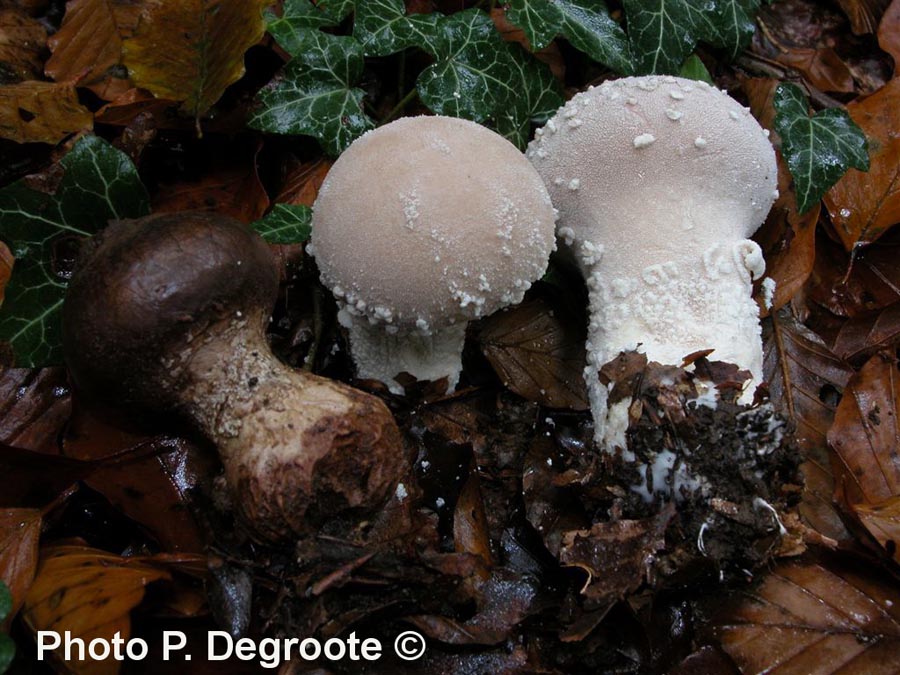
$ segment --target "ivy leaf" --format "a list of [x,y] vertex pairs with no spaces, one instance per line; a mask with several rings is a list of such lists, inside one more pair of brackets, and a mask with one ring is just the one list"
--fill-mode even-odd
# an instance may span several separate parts
[[820,111],[812,117],[808,117],[808,105],[801,89],[794,84],[782,83],[777,88],[774,97],[775,117],[774,126],[781,139],[782,151],[796,186],[798,209],[800,213],[806,212],[820,201],[825,192],[851,167],[864,171],[869,170],[868,142],[864,134],[844,109],[833,108]]
[[[16,260],[0,314],[0,339],[11,343],[18,365],[32,367],[61,362],[59,314],[66,286],[66,273],[56,268],[56,258],[65,251],[65,242],[90,236],[106,225],[108,220],[138,217],[149,213],[149,197],[130,159],[107,142],[95,136],[85,136],[59,161],[59,182],[36,190],[35,179],[24,178],[0,190],[0,238],[8,245]],[[50,182],[58,176],[54,172],[46,182]]]
[[608,66],[622,74],[632,74],[634,66],[630,47],[624,31],[610,16],[603,0],[512,0],[507,15],[510,21],[524,30],[532,49],[538,50],[545,47],[560,33],[575,47],[593,59]]
[[398,52],[409,47],[418,46],[434,54],[433,41],[437,24],[444,16],[438,13],[407,15],[402,0],[357,0],[354,22],[354,36],[362,43],[365,54],[369,56],[384,56]]
[[677,73],[682,64],[700,40],[719,47],[725,48],[732,57],[739,53],[747,44],[754,30],[752,17],[759,6],[759,0],[623,0],[629,34],[640,73]]
[[309,0],[286,0],[281,18],[270,11],[266,12],[267,29],[281,47],[294,56],[298,54],[304,40],[310,29],[336,26],[348,16],[353,9],[353,0],[323,0],[314,4]]
[[0,622],[7,618],[12,608],[12,595],[8,586],[0,579]]
[[469,119],[481,123],[493,123],[499,132],[520,147],[524,147],[530,136],[530,121],[542,121],[563,103],[558,84],[546,66],[534,59],[518,45],[502,41],[489,17],[478,9],[471,9],[443,18],[438,24],[433,46],[437,61],[420,74],[417,84],[420,99],[435,113]]
[[292,244],[305,242],[310,237],[312,211],[310,207],[302,205],[286,204],[279,203],[274,205],[271,211],[261,219],[250,225],[270,244]]
[[314,136],[329,155],[337,156],[357,137],[375,125],[362,109],[363,90],[352,86],[363,73],[363,46],[352,37],[331,35],[316,30],[298,33],[294,54],[295,58],[287,64],[280,77],[265,87],[257,96],[257,108],[248,121],[248,126],[271,133],[296,135]]
[[714,84],[712,77],[704,64],[694,53],[683,64],[679,72],[679,76],[688,79],[707,82],[709,84]]
[[9,667],[15,655],[15,644],[11,638],[8,635],[0,634],[0,674],[5,673]]

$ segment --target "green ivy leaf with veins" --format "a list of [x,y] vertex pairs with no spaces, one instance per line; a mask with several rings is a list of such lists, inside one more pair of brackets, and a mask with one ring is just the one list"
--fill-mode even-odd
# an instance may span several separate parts
[[266,12],[267,29],[281,47],[293,55],[297,54],[302,47],[302,42],[311,29],[336,26],[353,11],[354,0],[321,0],[315,4],[309,0],[285,0],[281,18],[270,11]]
[[420,99],[435,113],[469,119],[481,123],[493,123],[499,132],[522,149],[530,138],[530,122],[544,120],[562,104],[559,86],[547,67],[532,57],[518,45],[503,41],[488,15],[476,8],[444,17],[437,24],[432,54],[438,60],[422,72],[416,82]]
[[738,54],[748,43],[755,29],[753,17],[760,4],[759,0],[623,0],[629,35],[637,64],[637,72],[645,74],[654,73],[677,73],[682,64],[695,47],[698,41],[704,41],[712,45],[726,49],[732,57]]
[[628,40],[623,30],[610,16],[603,0],[511,0],[507,16],[511,22],[523,29],[533,50],[543,49],[558,35],[565,37],[571,44],[594,60],[608,66],[620,74],[631,74],[634,70],[633,58]]
[[433,42],[437,24],[443,17],[440,13],[418,14],[406,14],[404,3],[400,0],[357,0],[354,21],[354,35],[362,44],[366,56],[384,56],[398,52],[410,47],[419,47],[434,54]]
[[310,237],[312,209],[303,205],[295,205],[278,203],[274,205],[271,211],[261,219],[250,225],[270,244],[293,244],[305,242]]
[[298,31],[288,45],[282,44],[294,57],[286,66],[279,77],[260,91],[257,97],[257,108],[248,121],[248,126],[270,133],[314,136],[328,155],[337,156],[357,137],[374,126],[373,122],[364,112],[362,106],[363,90],[353,87],[361,75],[364,63],[362,45],[352,37],[328,34],[315,30]]
[[0,239],[7,244],[15,257],[14,268],[0,313],[0,339],[12,345],[17,364],[24,367],[34,367],[61,362],[60,310],[67,284],[65,274],[55,268],[55,260],[64,249],[65,240],[76,240],[93,235],[111,220],[140,217],[149,213],[149,197],[131,160],[107,142],[95,136],[84,136],[57,164],[61,175],[52,172],[40,187],[36,178],[24,178],[0,190]]
[[869,170],[868,144],[864,133],[853,121],[845,110],[837,108],[824,109],[809,118],[807,100],[800,88],[793,84],[781,83],[776,90],[774,100],[776,114],[774,122],[775,129],[781,138],[781,150],[795,183],[799,213],[806,212],[818,202],[824,194],[851,167],[864,171]]

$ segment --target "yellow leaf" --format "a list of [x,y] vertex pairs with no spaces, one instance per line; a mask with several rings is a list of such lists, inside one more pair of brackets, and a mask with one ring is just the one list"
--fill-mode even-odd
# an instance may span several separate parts
[[66,12],[60,29],[47,43],[53,53],[45,66],[45,74],[60,82],[78,81],[78,85],[89,88],[105,100],[110,100],[132,88],[124,72],[117,76],[112,69],[121,63],[123,38],[131,35],[139,17],[139,6],[130,0],[72,0],[66,4]]
[[0,138],[6,138],[21,143],[30,142],[57,143],[71,133],[92,128],[92,114],[78,102],[77,96],[73,85],[34,81],[28,81],[17,84],[0,86]]
[[151,0],[145,7],[133,36],[124,42],[124,61],[136,86],[149,90],[156,96],[183,102],[181,110],[198,118],[219,99],[226,87],[239,79],[244,73],[243,54],[262,38],[265,27],[262,11],[272,0],[243,0],[239,2],[220,0]]
[[[94,638],[112,639],[117,631],[123,640],[130,638],[130,611],[140,603],[144,596],[145,588],[150,582],[170,578],[168,572],[150,564],[145,559],[120,557],[110,553],[88,547],[71,545],[57,545],[43,550],[36,577],[26,597],[22,615],[28,628],[34,632],[48,630],[60,632],[71,631],[71,638],[82,638],[86,645]],[[77,651],[65,664],[65,669],[83,675],[116,675],[121,663],[111,658],[101,661],[91,661],[85,649],[86,660],[79,662]],[[58,658],[61,664],[61,649]]]

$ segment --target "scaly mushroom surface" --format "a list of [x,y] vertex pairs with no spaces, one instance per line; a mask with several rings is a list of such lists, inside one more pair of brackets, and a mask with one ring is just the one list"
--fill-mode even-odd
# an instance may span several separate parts
[[459,381],[466,322],[520,301],[527,290],[546,270],[550,252],[555,248],[554,225],[555,213],[541,178],[524,156],[504,138],[476,123],[456,118],[425,116],[400,119],[361,136],[344,152],[331,169],[315,201],[311,247],[325,285],[331,289],[340,306],[339,319],[349,332],[351,352],[360,377],[381,380],[397,393],[403,390],[395,376],[405,371],[420,380],[447,379],[451,391]]
[[230,218],[201,213],[177,213],[115,223],[101,233],[73,276],[62,311],[66,361],[78,389],[92,398],[135,411],[174,412],[187,419],[217,445],[237,512],[249,523],[252,536],[266,540],[309,531],[341,513],[374,510],[391,494],[405,469],[400,434],[388,409],[379,399],[332,380],[297,371],[280,362],[269,349],[264,331],[279,289],[276,264],[265,242],[249,228]]
[[[725,93],[705,83],[672,77],[649,76],[618,79],[575,95],[537,134],[526,154],[544,179],[559,214],[558,234],[576,260],[586,280],[590,298],[587,379],[595,420],[597,442],[606,447],[624,447],[628,400],[607,411],[607,390],[599,381],[598,370],[622,351],[639,348],[654,362],[677,365],[690,353],[714,348],[711,359],[733,363],[749,371],[755,384],[762,380],[762,353],[757,305],[751,297],[752,282],[764,273],[765,265],[759,245],[748,239],[764,220],[778,192],[775,154],[766,133],[746,109]],[[751,399],[754,387],[747,388],[743,400]]]

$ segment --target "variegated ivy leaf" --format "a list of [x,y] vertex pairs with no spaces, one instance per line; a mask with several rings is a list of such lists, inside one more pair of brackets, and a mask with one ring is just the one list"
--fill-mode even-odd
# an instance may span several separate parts
[[518,45],[502,40],[489,17],[481,10],[471,9],[442,18],[437,25],[433,45],[433,54],[438,60],[419,75],[417,86],[420,99],[435,113],[463,118],[495,126],[498,131],[520,147],[524,147],[530,136],[530,121],[542,122],[562,104],[559,85],[546,66],[535,59]]
[[293,51],[295,58],[289,62],[278,78],[261,90],[257,97],[257,107],[248,122],[248,126],[271,133],[314,136],[329,155],[336,156],[356,138],[375,125],[362,109],[363,90],[354,87],[363,70],[363,52],[361,44],[352,37],[331,35],[315,30],[298,31]]
[[522,28],[533,50],[542,49],[558,35],[562,35],[575,47],[593,59],[608,66],[621,74],[631,74],[634,69],[630,46],[623,30],[610,16],[603,0],[511,0],[507,16],[511,22]]
[[774,126],[781,139],[781,149],[795,183],[798,209],[801,214],[813,207],[830,187],[851,167],[868,172],[869,164],[867,139],[862,131],[853,121],[845,110],[837,108],[824,109],[809,118],[807,101],[801,89],[793,84],[781,83],[776,90],[773,103],[776,111]]
[[309,206],[278,203],[274,205],[271,211],[261,219],[250,225],[270,244],[293,244],[305,242],[310,237],[312,210]]
[[738,54],[746,45],[754,31],[753,17],[760,4],[758,0],[623,0],[627,21],[629,37],[631,41],[639,73],[676,73],[689,54],[693,51],[699,40],[726,49],[731,56]]
[[9,247],[15,257],[14,268],[0,313],[0,340],[11,343],[18,366],[32,367],[59,363],[61,359],[60,313],[69,274],[62,262],[79,241],[103,228],[111,220],[139,217],[149,213],[149,198],[135,167],[127,156],[102,139],[86,135],[59,161],[58,170],[40,177],[22,179],[0,190],[0,237]]
[[444,16],[438,13],[407,15],[403,0],[357,0],[354,22],[354,36],[362,43],[365,54],[371,56],[382,56],[389,55],[410,47],[419,47],[432,53],[434,52],[433,41],[437,24]]

